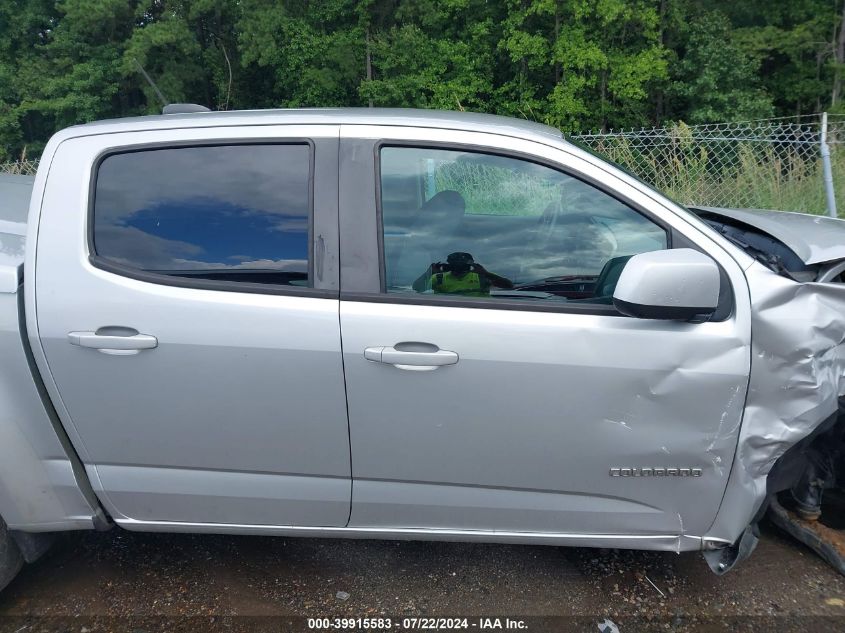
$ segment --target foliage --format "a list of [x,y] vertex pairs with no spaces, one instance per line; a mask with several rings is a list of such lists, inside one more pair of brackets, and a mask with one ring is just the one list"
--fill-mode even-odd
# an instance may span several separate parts
[[569,131],[589,127],[602,127],[611,118],[623,125],[632,125],[643,120],[645,113],[641,106],[647,101],[649,84],[666,76],[666,51],[659,41],[658,16],[653,3],[642,0],[604,0],[598,3],[587,0],[510,0],[499,47],[506,54],[511,66],[508,80],[500,87],[501,107],[506,113],[536,118]]
[[158,112],[161,100],[139,71],[139,64],[153,78],[167,101],[194,101],[215,109],[318,106],[383,106],[461,109],[499,113],[542,121],[569,131],[639,126],[673,121],[704,122],[842,109],[845,92],[845,39],[841,38],[844,0],[794,0],[777,3],[761,0],[329,0],[0,0],[0,161],[38,155],[51,134],[65,126],[95,119]]
[[773,112],[771,97],[762,89],[758,78],[759,62],[746,52],[734,41],[731,26],[726,16],[718,12],[707,12],[693,19],[687,26],[686,51],[675,71],[676,79],[669,90],[681,103],[686,113],[684,120],[693,124],[719,121],[759,119],[772,116]]

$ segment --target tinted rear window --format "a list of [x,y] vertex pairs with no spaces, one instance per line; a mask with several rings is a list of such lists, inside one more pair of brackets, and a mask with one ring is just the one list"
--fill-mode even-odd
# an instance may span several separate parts
[[225,281],[310,286],[309,271],[310,177],[310,147],[306,144],[254,144],[153,149],[112,155],[102,160],[97,174],[94,209],[94,250],[101,259],[142,271],[174,276]]

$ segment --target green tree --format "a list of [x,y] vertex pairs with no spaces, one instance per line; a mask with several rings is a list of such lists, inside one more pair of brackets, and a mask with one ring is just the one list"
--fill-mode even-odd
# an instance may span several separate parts
[[717,10],[730,20],[730,46],[741,49],[744,60],[749,56],[760,63],[755,70],[755,83],[766,91],[779,114],[786,115],[816,112],[829,107],[833,88],[837,36],[841,26],[842,0],[795,0],[773,3],[767,0],[746,0],[739,2],[724,0],[699,0],[691,11]]
[[260,99],[259,103],[290,107],[359,105],[358,85],[364,78],[366,48],[364,27],[360,24],[354,0],[289,0],[285,1],[259,0],[244,0],[240,3],[242,12],[237,25],[242,64],[268,71],[270,92]]
[[244,93],[245,87],[239,72],[239,51],[234,27],[239,14],[239,3],[235,0],[185,0],[166,2],[160,1],[140,6],[136,13],[136,25],[123,53],[121,68],[124,77],[138,87],[143,93],[148,113],[158,111],[161,105],[155,92],[139,74],[138,64],[142,66],[152,77],[167,100],[171,102],[197,102],[215,109],[229,109]]
[[600,0],[509,0],[500,48],[505,53],[510,64],[509,75],[500,88],[500,107],[507,113],[537,118],[568,130],[637,124],[642,121],[648,107],[649,89],[667,74],[666,53],[660,40],[659,16],[653,2],[642,0]]
[[137,68],[142,64],[169,101],[193,101],[218,109],[293,106],[405,106],[486,111],[539,120],[569,131],[654,124],[667,120],[720,121],[814,112],[824,109],[845,110],[845,0],[795,0],[773,3],[769,0],[490,0],[39,0],[0,0],[0,158],[37,154],[50,135],[61,127],[94,119],[159,112],[160,102]]
[[494,46],[495,40],[493,9],[484,0],[419,0],[400,2],[394,11],[392,25],[382,20],[377,31],[373,34],[371,48],[372,68],[371,77],[362,82],[359,92],[364,101],[376,105],[486,111],[492,110],[491,95],[493,91]]
[[121,71],[121,56],[134,26],[134,5],[126,0],[66,0],[57,4],[60,16],[49,33],[46,42],[36,48],[39,54],[33,69],[37,69],[40,78],[28,84],[29,98],[24,100],[23,106],[38,112],[54,129],[111,116],[132,105],[123,98],[125,85]]
[[701,123],[762,118],[773,115],[771,99],[762,87],[758,78],[759,62],[747,53],[733,40],[729,21],[722,13],[714,11],[705,13],[690,21],[685,48],[674,71],[675,81],[671,87],[671,92],[680,102],[685,121],[689,123]]
[[27,147],[30,155],[37,154],[38,148],[53,131],[53,125],[44,121],[38,110],[29,103],[32,91],[43,79],[39,71],[44,66],[41,58],[43,47],[59,15],[52,1],[12,0],[0,3],[0,160],[9,160],[20,157]]

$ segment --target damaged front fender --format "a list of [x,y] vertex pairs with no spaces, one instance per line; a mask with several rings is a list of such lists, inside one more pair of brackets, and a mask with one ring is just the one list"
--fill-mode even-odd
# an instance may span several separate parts
[[838,411],[840,398],[845,392],[845,285],[825,283],[798,283],[755,263],[746,270],[752,308],[752,348],[751,371],[745,411],[726,493],[716,519],[705,538],[736,543],[761,510],[769,495],[768,477],[775,463],[790,449]]

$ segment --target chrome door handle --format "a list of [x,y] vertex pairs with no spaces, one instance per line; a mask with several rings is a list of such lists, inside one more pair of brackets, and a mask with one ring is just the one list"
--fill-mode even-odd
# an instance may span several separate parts
[[[445,350],[441,350],[432,345],[425,345],[425,347],[432,347],[433,351],[423,351],[415,349],[398,349],[394,347],[369,347],[365,349],[364,355],[367,360],[393,365],[401,369],[430,370],[443,366],[456,364],[460,359],[456,352]],[[423,347],[423,345],[414,344],[414,347]]]
[[157,348],[158,344],[157,338],[153,336],[139,333],[135,330],[127,328],[102,328],[95,332],[87,331],[68,332],[68,339],[71,344],[86,348],[95,349],[106,354],[121,355],[137,354],[141,350]]

